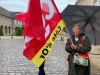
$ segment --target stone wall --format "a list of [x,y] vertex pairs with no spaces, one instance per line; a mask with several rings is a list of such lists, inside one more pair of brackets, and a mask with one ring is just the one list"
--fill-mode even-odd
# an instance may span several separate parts
[[76,5],[94,5],[94,0],[77,0],[76,3]]

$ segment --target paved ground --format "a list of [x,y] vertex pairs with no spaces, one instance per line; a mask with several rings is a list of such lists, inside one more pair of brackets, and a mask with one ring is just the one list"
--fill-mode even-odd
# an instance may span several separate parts
[[[38,68],[35,66],[22,55],[24,41],[23,37],[19,38],[21,37],[14,37],[14,39],[8,38],[2,38],[1,36],[0,43],[0,69],[1,67],[0,71],[0,75],[37,75],[38,71]],[[67,54],[64,49],[65,47],[65,43],[59,40],[58,39],[53,47],[53,49],[49,56],[47,60],[46,59],[45,70],[47,75],[67,75],[68,71],[68,65],[66,61]],[[100,75],[100,71],[96,66],[92,64],[91,70],[92,68],[92,74],[90,75]]]
[[[1,67],[0,71],[0,75],[37,75],[38,71],[38,68],[35,66],[22,55],[24,40],[25,39],[11,39],[9,38],[7,39],[3,38],[5,39],[0,39],[0,69]],[[64,49],[65,44],[61,41],[57,41],[54,47],[53,48],[53,49],[47,60],[46,59],[45,70],[47,75],[65,75],[67,74],[67,70],[68,66],[67,65],[66,58],[67,54]]]

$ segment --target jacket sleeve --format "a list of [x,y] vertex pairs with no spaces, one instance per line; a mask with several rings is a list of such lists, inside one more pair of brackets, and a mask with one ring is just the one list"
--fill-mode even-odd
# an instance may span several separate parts
[[73,52],[72,51],[71,46],[70,48],[71,43],[70,39],[67,39],[67,44],[66,42],[65,50],[69,53]]
[[77,46],[77,52],[83,53],[87,53],[91,51],[91,45],[90,41],[88,37],[85,37],[84,41],[84,45],[82,46]]

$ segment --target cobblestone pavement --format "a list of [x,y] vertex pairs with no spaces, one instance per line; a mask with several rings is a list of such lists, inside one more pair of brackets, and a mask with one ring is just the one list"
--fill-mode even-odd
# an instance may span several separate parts
[[[4,39],[0,39],[0,69],[1,67],[0,71],[0,75],[38,75],[38,68],[34,65],[22,55],[23,50],[24,40],[23,38],[19,39],[20,38],[10,39],[6,38]],[[54,46],[53,47],[51,52],[49,56],[46,61],[45,65],[45,69],[46,75],[68,75],[68,65],[66,61],[67,54],[64,49],[65,47],[65,43],[61,42],[63,41],[57,40]],[[90,75],[100,75],[100,70],[98,70],[93,64],[92,67],[92,72],[91,72],[92,74]]]
[[[35,66],[28,60],[22,55],[23,49],[24,39],[0,39],[0,69],[1,67],[0,71],[0,75],[38,75],[38,68]],[[63,42],[59,41],[57,41],[53,47],[52,49],[53,49],[50,54],[47,60],[46,59],[45,68],[46,75],[67,75],[67,67],[68,69],[66,59],[67,54],[64,49],[65,45]]]

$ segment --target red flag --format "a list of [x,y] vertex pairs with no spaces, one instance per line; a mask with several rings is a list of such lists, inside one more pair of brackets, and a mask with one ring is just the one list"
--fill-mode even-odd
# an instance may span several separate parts
[[27,13],[22,13],[16,14],[16,18],[20,21],[25,23],[24,30],[24,36],[31,36],[29,37],[39,38],[40,40],[44,40],[45,38],[45,34],[44,36],[45,32],[45,28],[43,27],[42,18],[40,5],[40,1],[38,0],[34,1],[30,0],[28,9]]
[[15,15],[17,19],[21,22],[25,23],[26,21],[26,19],[27,13],[19,13]]
[[30,0],[28,9],[27,14],[27,16],[25,26],[24,35],[27,36],[34,37],[35,38],[44,39],[45,29],[43,26],[42,19],[41,10],[40,5],[40,1],[38,0]]
[[[58,36],[65,26],[65,24],[60,15],[53,1],[54,0],[30,0],[29,5],[28,12],[26,20],[25,29],[25,43],[23,55],[27,58],[33,63],[37,66],[39,67],[48,56],[49,55],[53,45],[54,45],[55,42]],[[46,38],[43,40],[39,40],[42,38],[40,37],[34,38],[37,36],[43,36]],[[31,38],[30,36],[31,34]]]

